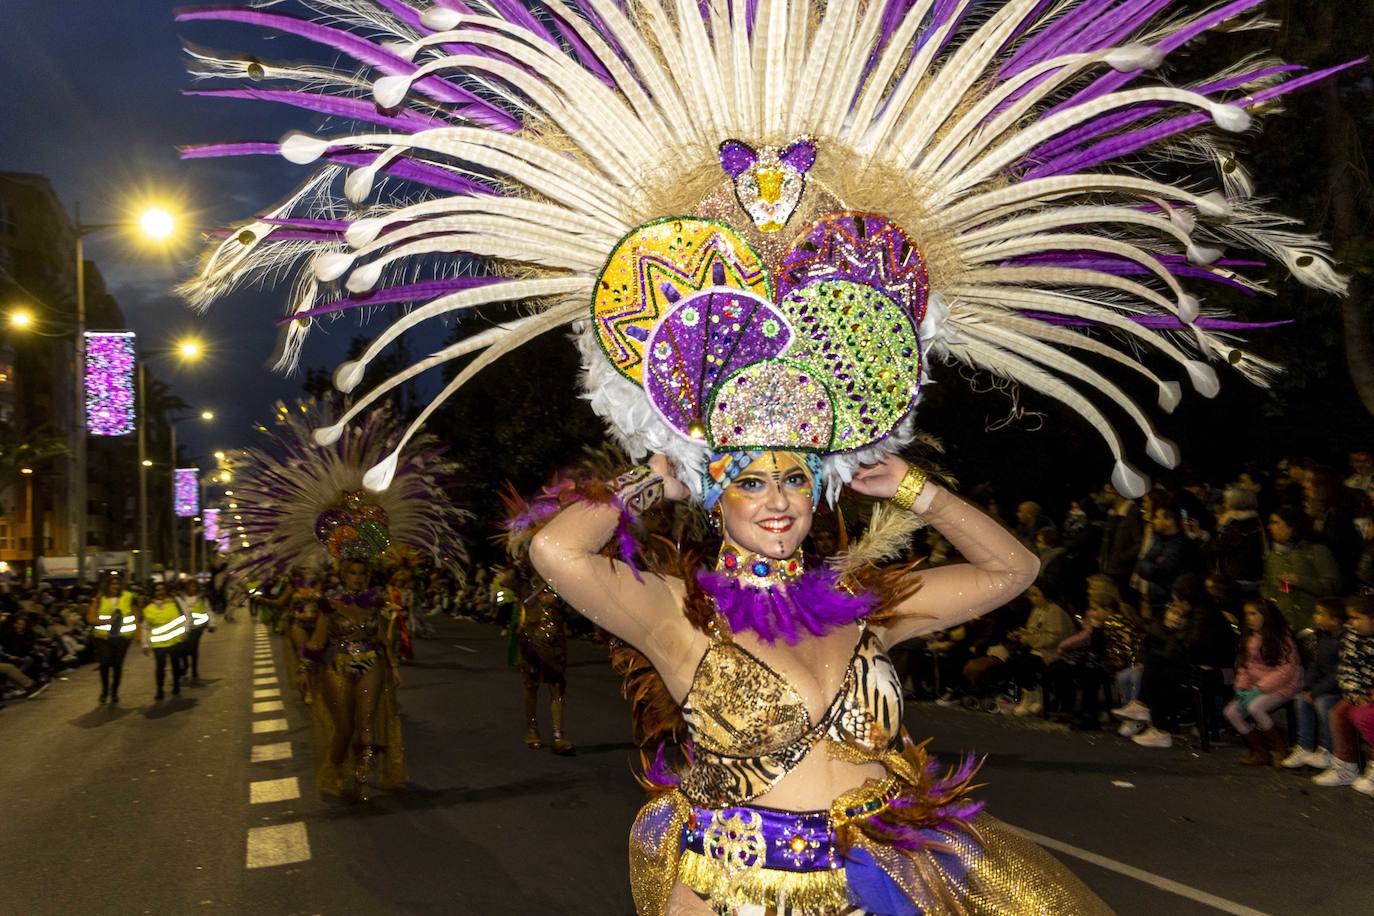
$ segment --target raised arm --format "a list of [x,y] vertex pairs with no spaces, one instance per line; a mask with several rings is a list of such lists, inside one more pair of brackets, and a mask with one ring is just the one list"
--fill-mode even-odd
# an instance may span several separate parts
[[[565,602],[601,627],[645,653],[656,665],[684,657],[694,640],[694,632],[681,612],[684,587],[680,580],[647,572],[638,572],[622,561],[609,559],[599,553],[616,531],[622,511],[614,504],[585,501],[565,506],[549,521],[531,543],[530,558],[536,570]],[[684,498],[686,488],[672,477],[664,460],[655,455],[652,477],[641,472],[632,486],[638,494],[661,485],[668,498]],[[632,502],[621,496],[622,505]]]
[[[884,643],[890,647],[907,639],[954,626],[981,615],[1015,598],[1032,584],[1039,570],[1039,559],[992,517],[932,482],[927,482],[911,508],[919,514],[955,547],[967,562],[919,571],[920,588],[895,609],[895,617],[884,624]],[[860,471],[852,485],[857,491],[889,499],[906,473],[907,463],[891,457],[878,466]]]

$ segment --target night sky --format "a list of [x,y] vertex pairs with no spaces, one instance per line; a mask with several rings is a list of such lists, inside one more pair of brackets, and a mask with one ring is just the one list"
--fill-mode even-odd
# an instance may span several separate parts
[[[249,291],[218,303],[206,316],[189,311],[169,290],[193,272],[202,248],[201,233],[255,213],[285,195],[307,171],[273,158],[180,161],[178,145],[237,140],[276,140],[290,128],[318,128],[305,114],[256,102],[183,97],[179,91],[194,84],[183,68],[182,40],[222,49],[263,47],[255,30],[198,23],[175,25],[172,11],[188,4],[154,0],[57,4],[47,0],[5,0],[0,42],[0,81],[4,94],[0,134],[0,170],[36,172],[49,178],[69,210],[79,200],[84,221],[120,220],[131,203],[150,194],[173,198],[190,223],[180,244],[159,253],[110,231],[88,238],[87,256],[98,263],[131,328],[139,332],[144,347],[163,347],[192,332],[203,339],[213,355],[195,366],[181,367],[167,357],[150,366],[196,409],[213,409],[219,417],[212,425],[191,419],[179,425],[179,434],[201,461],[214,449],[249,443],[251,425],[266,418],[273,400],[298,396],[300,378],[284,378],[265,368],[276,338],[275,326],[289,285],[276,292]],[[301,364],[334,366],[358,325],[352,319],[313,334]],[[288,56],[291,49],[278,44],[274,56]]]

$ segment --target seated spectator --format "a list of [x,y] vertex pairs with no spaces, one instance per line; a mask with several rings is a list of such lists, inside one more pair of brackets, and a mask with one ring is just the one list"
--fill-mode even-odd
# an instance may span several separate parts
[[1326,546],[1311,539],[1307,516],[1300,510],[1292,507],[1283,507],[1270,515],[1268,527],[1273,545],[1265,562],[1261,596],[1277,604],[1292,628],[1297,631],[1310,627],[1316,599],[1339,592],[1342,583],[1340,571],[1333,554]]
[[932,634],[925,642],[926,649],[933,657],[937,682],[942,692],[936,703],[943,706],[958,705],[963,692],[961,672],[971,656],[971,648],[968,631],[965,627],[960,626]]
[[1355,523],[1357,512],[1352,509],[1354,493],[1343,486],[1329,469],[1318,468],[1306,480],[1303,508],[1310,521],[1312,538],[1326,546],[1335,558],[1338,570],[1353,571],[1361,554],[1362,540]]
[[1013,711],[1016,716],[1039,715],[1043,710],[1042,680],[1046,666],[1057,660],[1059,644],[1073,632],[1073,620],[1060,605],[1048,599],[1041,586],[1033,585],[1027,591],[1031,609],[1024,626],[1009,632],[1008,637],[1015,647],[1009,663],[1011,675],[1021,690],[1020,701]]
[[1087,585],[1088,609],[1079,630],[1060,643],[1061,655],[1045,675],[1059,712],[1058,717],[1071,722],[1075,727],[1092,730],[1100,727],[1102,693],[1118,674],[1133,665],[1138,639],[1138,626],[1121,601],[1119,589],[1109,576],[1096,575],[1089,578]]
[[1315,784],[1328,787],[1351,786],[1365,795],[1374,795],[1374,760],[1370,761],[1363,776],[1359,776],[1357,763],[1360,739],[1374,744],[1374,596],[1359,596],[1346,600],[1347,626],[1343,636],[1337,670],[1337,681],[1341,697],[1331,710],[1330,723],[1334,758],[1330,769],[1312,778]]
[[1295,699],[1294,706],[1297,723],[1297,744],[1281,764],[1285,768],[1295,769],[1307,766],[1325,770],[1331,766],[1330,710],[1341,697],[1337,681],[1337,670],[1346,618],[1345,601],[1336,597],[1318,600],[1313,614],[1314,630],[1300,636],[1300,645],[1306,640],[1305,657],[1304,688]]
[[1250,751],[1242,760],[1243,764],[1280,766],[1285,757],[1285,738],[1274,724],[1270,713],[1293,699],[1302,687],[1303,671],[1293,634],[1282,614],[1272,602],[1254,598],[1244,604],[1244,629],[1234,682],[1235,698],[1225,707],[1224,715],[1246,743]]
[[10,616],[0,631],[0,659],[16,666],[27,677],[37,680],[43,681],[48,679],[48,668],[43,651],[31,626],[31,613],[21,612]]
[[1211,602],[1198,576],[1185,575],[1176,582],[1162,617],[1152,620],[1145,639],[1139,698],[1111,711],[1115,717],[1144,723],[1145,728],[1131,739],[1140,746],[1166,748],[1172,745],[1171,732],[1178,728],[1178,712],[1190,697],[1192,688],[1219,690],[1224,682],[1224,670],[1234,663],[1236,648],[1235,633],[1227,619]]

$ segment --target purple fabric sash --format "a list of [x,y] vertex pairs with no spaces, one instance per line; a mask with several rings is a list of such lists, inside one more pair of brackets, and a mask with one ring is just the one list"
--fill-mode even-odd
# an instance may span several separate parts
[[732,825],[757,826],[748,832],[761,831],[764,848],[764,868],[800,872],[843,868],[843,857],[835,850],[829,811],[794,812],[754,806],[742,806],[713,809],[694,806],[683,832],[683,848],[708,857],[714,857],[706,850],[712,843],[710,838],[731,830]]

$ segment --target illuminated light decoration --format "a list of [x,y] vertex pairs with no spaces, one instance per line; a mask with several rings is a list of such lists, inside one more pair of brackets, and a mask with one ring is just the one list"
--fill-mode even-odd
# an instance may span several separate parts
[[206,508],[203,514],[203,536],[206,541],[213,542],[217,542],[221,536],[220,523],[220,510],[215,508]]
[[199,511],[198,489],[199,468],[177,468],[175,472],[174,495],[174,510],[176,517],[187,518],[197,515]]
[[86,332],[85,382],[86,424],[89,435],[111,437],[131,434],[135,429],[135,396],[134,373],[136,365],[136,338],[134,332]]

